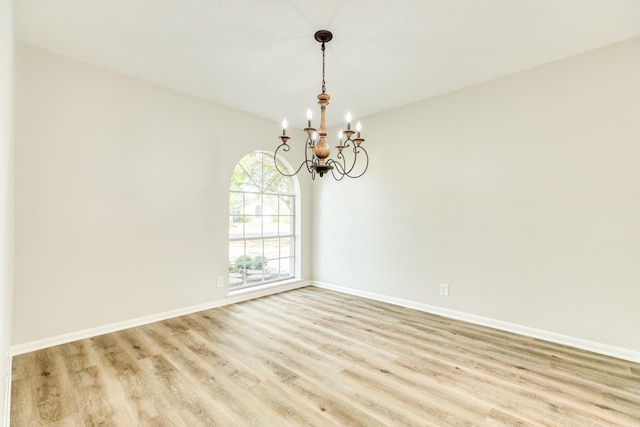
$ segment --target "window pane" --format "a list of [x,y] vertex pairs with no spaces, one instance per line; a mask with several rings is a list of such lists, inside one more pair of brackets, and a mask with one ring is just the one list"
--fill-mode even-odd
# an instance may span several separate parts
[[[273,158],[270,156],[264,156],[264,168],[265,192],[277,193],[292,194],[293,190],[292,179],[279,173],[275,166]],[[287,169],[281,161],[277,161],[279,170],[283,171],[287,171]]]
[[251,182],[254,186],[255,190],[252,190],[248,188],[244,189],[244,191],[258,191],[260,192],[264,190],[263,186],[262,169],[262,152],[254,152],[240,159],[239,164],[246,172]]
[[230,215],[234,215],[238,216],[243,215],[244,203],[244,193],[234,192],[230,192],[230,196],[229,211]]
[[293,254],[293,246],[292,248],[293,239],[291,238],[284,238],[280,239],[280,257],[285,257],[292,256]]
[[231,177],[231,182],[230,189],[236,191],[253,191],[255,192],[260,190],[246,172],[239,164],[235,168]]
[[230,289],[232,289],[240,287],[244,285],[244,275],[239,273],[231,272],[230,271],[228,281],[229,279],[229,285]]
[[243,237],[244,223],[238,220],[241,218],[238,216],[229,216],[229,237],[232,239],[241,238]]
[[248,269],[246,278],[247,284],[251,284],[255,285],[260,283],[263,282],[263,274],[262,270],[249,270]]
[[243,215],[262,215],[262,195],[260,194],[245,193],[244,198],[244,210]]
[[246,255],[250,256],[251,257],[260,256],[264,256],[263,253],[263,241],[261,240],[247,240],[245,241],[246,245]]
[[275,238],[276,239],[265,239],[264,242],[264,256],[269,259],[278,258],[279,258],[279,239]]
[[263,219],[263,237],[273,237],[278,236],[279,218],[278,216],[264,216]]
[[280,201],[279,206],[279,214],[282,215],[293,215],[294,211],[294,198],[289,196],[279,196]]
[[260,237],[262,236],[262,216],[243,216],[244,226],[244,234],[245,238],[249,238]]
[[[269,186],[266,191],[272,193],[277,193],[292,194],[291,186],[292,187],[290,179],[286,177],[282,176],[274,176],[273,180],[269,182]],[[279,172],[274,172],[277,173]]]
[[284,258],[280,260],[280,278],[284,278],[291,277],[293,276],[294,268],[294,258]]
[[265,280],[273,281],[279,279],[279,262],[278,258],[273,260],[269,260],[266,265],[265,270]]
[[229,272],[229,288],[231,289],[238,288],[244,285],[244,277],[242,274],[238,273],[231,272],[230,274]]
[[293,217],[289,216],[280,216],[279,219],[279,235],[282,236],[288,236],[293,235]]
[[276,195],[263,195],[263,215],[278,215],[278,209],[279,197]]
[[244,255],[244,251],[245,243],[244,241],[231,241],[229,245],[229,261],[232,267],[236,267],[236,259]]

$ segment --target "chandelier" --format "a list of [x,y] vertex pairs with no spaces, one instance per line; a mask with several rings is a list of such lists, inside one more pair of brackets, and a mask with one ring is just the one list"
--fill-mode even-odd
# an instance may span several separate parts
[[[325,44],[332,40],[333,36],[331,32],[326,30],[320,30],[315,33],[315,40],[321,43],[322,59],[322,93],[317,96],[320,107],[320,121],[318,129],[313,128],[311,124],[312,114],[311,110],[307,110],[307,125],[304,129],[306,136],[305,158],[296,171],[290,174],[280,170],[275,160],[280,150],[287,152],[291,149],[288,143],[290,137],[286,135],[287,123],[285,118],[282,124],[283,132],[280,137],[281,143],[275,151],[274,156],[275,167],[282,175],[289,176],[296,175],[304,166],[314,180],[317,174],[321,177],[330,171],[335,180],[341,180],[345,177],[357,178],[363,175],[367,170],[369,161],[368,154],[361,145],[364,140],[361,136],[361,123],[357,122],[355,131],[351,129],[351,115],[347,112],[346,121],[346,130],[340,130],[338,137],[337,153],[335,159],[329,158],[330,148],[326,140],[327,132],[325,121],[325,111],[331,97],[326,93],[325,80]],[[359,158],[364,160],[359,162]]]

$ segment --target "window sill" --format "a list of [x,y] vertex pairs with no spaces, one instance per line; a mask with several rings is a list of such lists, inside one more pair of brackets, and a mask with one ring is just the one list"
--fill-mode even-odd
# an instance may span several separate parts
[[234,290],[230,290],[228,294],[228,298],[232,298],[240,300],[245,300],[259,297],[286,291],[310,285],[308,281],[298,278],[291,279],[245,288]]

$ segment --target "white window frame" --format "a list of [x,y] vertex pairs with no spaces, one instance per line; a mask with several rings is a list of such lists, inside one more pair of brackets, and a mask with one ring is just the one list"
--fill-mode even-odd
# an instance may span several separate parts
[[[300,278],[300,186],[296,176],[286,178],[291,180],[291,193],[285,193],[260,190],[249,191],[234,189],[229,184],[229,271],[229,293],[262,286],[278,285],[288,281]],[[261,278],[258,269],[251,268],[249,262],[242,268],[235,264],[238,252],[232,254],[232,247],[236,245],[236,251],[239,242],[243,242],[244,247],[243,255],[249,255],[247,245],[262,242],[261,256],[267,257],[267,265],[263,268]],[[247,196],[254,197],[277,197],[278,203],[277,214],[265,212],[266,211],[257,212],[259,207],[255,206],[256,211],[248,213],[244,210],[247,206],[246,201]],[[233,237],[231,228],[233,219],[236,215],[242,218],[250,217],[251,219],[260,218],[260,234],[248,236],[244,223],[241,237]],[[276,235],[264,235],[264,219],[268,217],[277,217],[278,231]],[[265,151],[257,150],[243,156],[236,165],[242,167],[241,160],[254,153],[261,153],[263,165],[274,161],[274,154]],[[290,215],[281,215],[280,204],[285,196],[293,199]],[[240,195],[242,199],[242,212],[233,212],[231,198],[234,193]],[[272,242],[278,240],[278,256],[273,256],[273,252],[268,255],[265,248],[265,242]],[[281,234],[280,225],[280,218],[290,216],[290,232]],[[283,158],[278,156],[281,169],[287,172],[292,171],[290,164]],[[281,239],[290,239],[289,254],[282,254]],[[290,275],[282,276],[282,262],[288,262]],[[278,261],[278,275],[273,274],[274,261]]]

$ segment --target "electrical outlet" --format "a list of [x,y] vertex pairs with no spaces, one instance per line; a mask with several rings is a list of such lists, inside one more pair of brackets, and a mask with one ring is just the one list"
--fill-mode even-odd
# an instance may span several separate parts
[[440,284],[440,295],[448,297],[449,295],[449,285],[447,284]]
[[222,276],[218,276],[217,279],[217,287],[220,288],[224,287],[224,277]]

